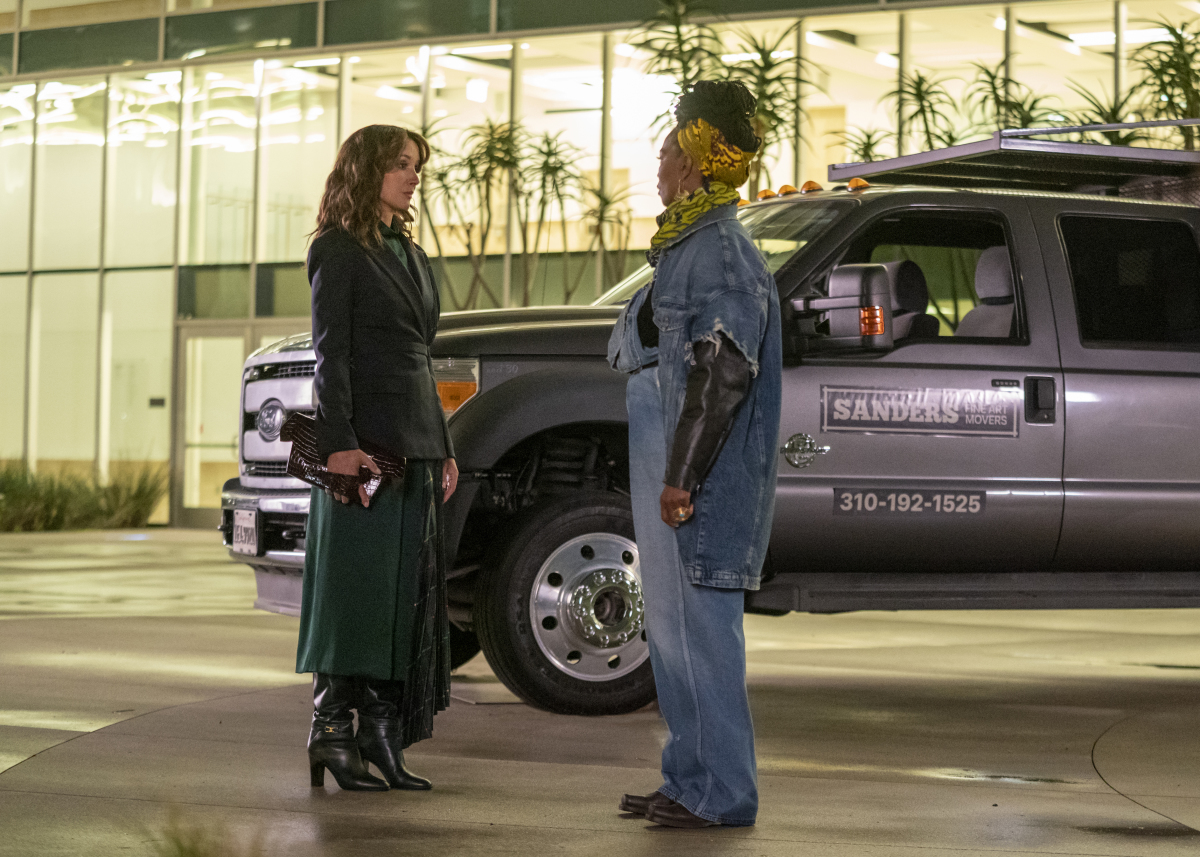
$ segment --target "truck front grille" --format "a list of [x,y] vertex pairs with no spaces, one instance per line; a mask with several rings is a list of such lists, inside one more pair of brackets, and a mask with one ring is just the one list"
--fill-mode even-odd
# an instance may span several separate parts
[[254,461],[248,460],[244,462],[245,476],[264,477],[286,477],[287,461]]
[[298,377],[311,377],[315,375],[316,361],[297,361],[284,363],[264,364],[253,367],[249,370],[246,378],[246,382]]

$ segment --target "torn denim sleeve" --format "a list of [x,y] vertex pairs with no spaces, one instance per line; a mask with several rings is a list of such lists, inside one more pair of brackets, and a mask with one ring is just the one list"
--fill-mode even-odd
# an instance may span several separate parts
[[628,374],[634,373],[658,360],[658,347],[644,347],[638,331],[638,317],[641,307],[648,298],[650,286],[646,286],[637,292],[621,312],[609,341],[607,354],[609,364],[614,370]]
[[696,343],[710,341],[719,352],[723,345],[736,347],[749,365],[751,377],[756,377],[759,369],[759,355],[768,320],[767,296],[764,290],[747,291],[739,289],[725,289],[713,296],[691,320],[686,357],[691,364],[695,364],[694,351]]

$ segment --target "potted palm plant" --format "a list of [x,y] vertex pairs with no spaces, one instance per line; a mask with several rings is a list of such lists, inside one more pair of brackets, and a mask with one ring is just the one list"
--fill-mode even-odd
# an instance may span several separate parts
[[[1143,72],[1143,79],[1138,87],[1145,97],[1145,111],[1156,118],[1169,119],[1187,119],[1200,118],[1200,39],[1200,23],[1194,26],[1186,23],[1175,26],[1165,20],[1158,23],[1167,34],[1166,38],[1144,45],[1133,54],[1133,63]],[[1183,148],[1188,151],[1196,150],[1196,127],[1185,126],[1175,129],[1182,137]]]

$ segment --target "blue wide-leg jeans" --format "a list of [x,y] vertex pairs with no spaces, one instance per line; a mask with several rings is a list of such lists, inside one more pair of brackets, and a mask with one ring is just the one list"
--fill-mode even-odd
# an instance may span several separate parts
[[632,375],[627,386],[632,504],[644,594],[647,635],[660,708],[670,733],[662,756],[663,794],[703,819],[739,826],[755,824],[758,802],[753,727],[746,689],[745,646],[743,627],[744,591],[691,584],[687,578],[677,548],[674,530],[661,521],[659,500],[666,468],[666,447],[657,366]]

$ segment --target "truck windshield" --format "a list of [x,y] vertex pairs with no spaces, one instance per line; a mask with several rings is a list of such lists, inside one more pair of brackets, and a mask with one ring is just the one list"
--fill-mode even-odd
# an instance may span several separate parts
[[[858,203],[854,199],[837,200],[798,200],[793,203],[743,207],[738,217],[766,258],[770,270],[775,273],[791,258],[840,219]],[[648,265],[644,265],[595,301],[592,306],[612,306],[626,303],[636,292],[651,280],[653,269]]]

